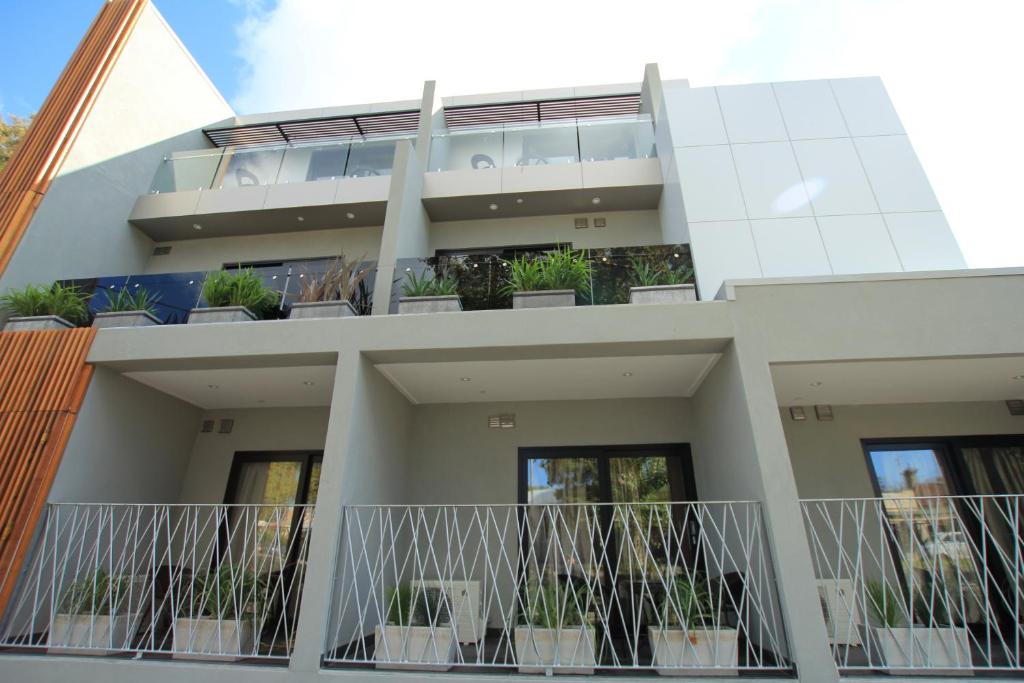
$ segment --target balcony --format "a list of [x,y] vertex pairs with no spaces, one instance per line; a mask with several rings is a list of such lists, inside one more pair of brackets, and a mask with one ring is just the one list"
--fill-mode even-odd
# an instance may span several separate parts
[[[525,673],[639,673],[735,675],[739,671],[790,671],[765,532],[758,503],[722,503],[462,505],[412,505],[354,506],[345,508],[338,569],[325,661],[328,665],[463,671],[517,671]],[[556,488],[531,493],[532,500],[557,500],[569,492]]]
[[1021,565],[1024,554],[1020,533],[1024,495],[916,496],[909,492],[874,498],[803,500],[803,512],[836,665],[844,672],[929,673],[941,672],[958,674],[1019,672],[1024,666],[1022,651],[1024,629],[1020,617],[1022,604]]
[[52,504],[47,507],[41,535],[3,625],[3,648],[62,654],[100,654],[264,662],[287,662],[292,650],[306,566],[313,513],[312,505],[210,505]]
[[[432,139],[422,199],[432,220],[438,221],[501,216],[523,216],[593,211],[597,196],[602,211],[657,208],[663,182],[654,144],[654,128],[648,116],[605,119],[580,119],[554,123],[512,124],[491,128],[454,129],[434,134]],[[498,214],[489,206],[496,203]]]
[[[404,135],[258,147],[237,147],[176,153],[164,159],[156,173],[149,194],[138,199],[129,220],[156,241],[332,228],[383,225],[396,143],[411,136]],[[201,234],[194,226],[201,225]]]

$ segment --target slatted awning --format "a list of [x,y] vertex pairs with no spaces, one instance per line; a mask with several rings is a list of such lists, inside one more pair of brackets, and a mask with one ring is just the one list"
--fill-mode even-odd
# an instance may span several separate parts
[[326,117],[234,126],[204,130],[205,135],[217,147],[279,144],[345,137],[387,135],[416,133],[419,123],[419,110],[407,110],[403,111],[338,117]]
[[445,121],[448,128],[458,128],[476,126],[498,125],[508,123],[527,123],[574,118],[589,118],[628,115],[635,115],[639,112],[640,100],[640,93],[631,94],[525,102],[514,102],[485,105],[472,105],[444,108]]

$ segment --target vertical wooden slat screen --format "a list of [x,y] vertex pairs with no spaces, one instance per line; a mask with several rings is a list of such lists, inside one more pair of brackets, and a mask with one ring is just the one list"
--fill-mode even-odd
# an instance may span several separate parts
[[0,613],[5,608],[58,468],[59,463],[92,374],[92,366],[84,362],[96,332],[91,327],[74,329],[21,332],[0,332]]
[[70,151],[101,89],[123,49],[146,5],[146,0],[108,0],[104,4],[37,114],[23,142],[0,176],[0,275],[4,272],[42,199]]

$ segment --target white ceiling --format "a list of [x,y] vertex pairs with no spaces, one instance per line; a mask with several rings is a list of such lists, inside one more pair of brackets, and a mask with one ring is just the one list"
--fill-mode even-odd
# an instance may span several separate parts
[[292,407],[329,406],[331,401],[335,370],[335,366],[302,366],[296,367],[127,372],[126,376],[204,409]]
[[717,359],[717,354],[675,355],[487,361],[378,364],[377,368],[413,403],[453,403],[542,400],[575,400],[654,397],[691,397]]
[[780,406],[823,404],[846,405],[909,403],[991,401],[1024,398],[1024,380],[1014,380],[1015,375],[1024,377],[1024,356],[965,359],[942,359],[791,364],[771,366],[778,402]]

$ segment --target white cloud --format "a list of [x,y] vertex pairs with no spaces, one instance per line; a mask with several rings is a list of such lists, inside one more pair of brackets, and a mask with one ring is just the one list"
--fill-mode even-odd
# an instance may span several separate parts
[[737,2],[653,0],[643,3],[522,0],[510,5],[454,0],[425,2],[355,3],[348,0],[283,0],[266,9],[256,0],[243,0],[249,15],[238,31],[240,53],[247,66],[233,104],[242,113],[419,98],[423,80],[436,79],[442,94],[450,95],[641,80],[643,63],[658,62],[664,78],[688,78],[695,85],[875,74],[884,80],[971,266],[1024,265],[1024,218],[1015,201],[1024,186],[1024,140],[1017,130],[1024,118],[1024,102],[1018,70],[1024,62],[1024,50],[1017,34],[1024,20],[1024,3],[989,0],[961,3],[926,0],[860,0],[853,2],[802,0],[748,0]]

